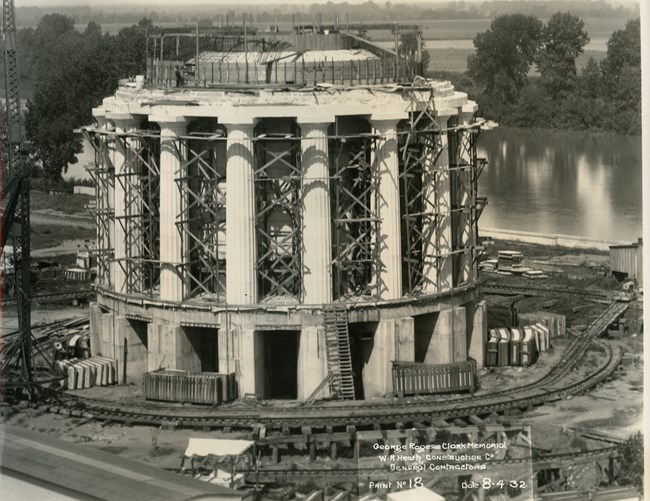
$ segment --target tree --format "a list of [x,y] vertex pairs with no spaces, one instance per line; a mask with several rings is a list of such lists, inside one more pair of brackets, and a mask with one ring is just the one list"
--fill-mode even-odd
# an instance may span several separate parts
[[631,436],[621,445],[620,450],[618,474],[615,476],[618,483],[624,485],[632,485],[638,488],[642,493],[643,485],[643,464],[644,452],[643,435],[638,431],[635,435]]
[[536,55],[540,45],[543,24],[536,17],[519,14],[512,14],[497,17],[493,20],[489,29],[485,32],[477,34],[473,41],[477,52],[468,58],[468,72],[478,85],[484,88],[489,97],[503,103],[514,103],[527,81],[527,75]]
[[602,95],[603,90],[602,81],[602,74],[600,65],[596,59],[590,56],[578,80],[578,88],[579,92],[582,96],[594,99]]
[[132,77],[146,73],[146,38],[148,33],[154,26],[152,21],[147,18],[143,18],[134,26],[122,28],[117,34],[115,43],[116,49],[116,59],[119,63],[122,75]]
[[560,92],[571,92],[575,87],[577,79],[576,58],[583,52],[583,48],[589,41],[589,36],[584,30],[584,21],[577,17],[568,13],[557,13],[552,16],[544,27],[542,33],[542,47],[539,52],[536,61],[541,77],[540,82],[552,98],[556,98]]
[[54,15],[43,17],[36,30],[36,46],[40,48],[39,57],[35,60],[33,69],[34,83],[34,96],[28,103],[25,124],[27,138],[31,143],[35,154],[42,164],[46,176],[55,181],[60,179],[68,164],[77,162],[76,155],[82,151],[81,137],[75,135],[74,130],[92,121],[92,108],[99,105],[104,97],[115,91],[119,74],[116,69],[113,37],[102,35],[99,26],[93,23],[83,34],[71,28],[73,20]]
[[[640,89],[640,57],[641,53],[640,42],[640,19],[628,21],[624,30],[615,31],[610,37],[607,44],[607,57],[602,61],[601,66],[604,82],[610,95],[613,95],[617,93],[621,85],[627,85],[623,78],[628,78],[631,73],[638,73],[638,86]],[[640,102],[640,95],[634,97]]]

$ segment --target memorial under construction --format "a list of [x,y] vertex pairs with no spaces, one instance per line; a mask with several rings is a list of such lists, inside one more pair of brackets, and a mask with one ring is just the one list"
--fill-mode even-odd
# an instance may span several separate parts
[[252,395],[260,399],[375,398],[394,392],[395,367],[482,367],[487,333],[485,303],[479,300],[477,223],[485,201],[478,196],[478,180],[486,160],[477,157],[476,142],[483,122],[475,117],[477,106],[448,82],[422,78],[419,48],[389,50],[338,29],[298,29],[287,33],[232,29],[164,29],[147,36],[147,77],[124,83],[94,111],[96,123],[82,130],[97,155],[91,171],[96,183],[97,263],[97,302],[91,304],[91,352],[117,360],[119,373],[138,383],[160,369],[232,375],[235,387],[230,397]]

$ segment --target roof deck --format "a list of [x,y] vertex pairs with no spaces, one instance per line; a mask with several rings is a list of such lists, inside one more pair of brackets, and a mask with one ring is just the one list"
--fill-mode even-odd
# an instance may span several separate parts
[[[147,81],[170,87],[207,87],[224,85],[312,86],[319,84],[346,85],[367,85],[409,82],[422,73],[419,28],[414,26],[400,32],[395,30],[396,43],[394,52],[383,48],[362,37],[349,32],[322,30],[311,33],[299,32],[264,32],[215,28],[203,29],[197,27],[194,32],[184,29],[160,31],[149,35],[147,51]],[[418,42],[409,47],[399,41],[400,33],[412,32]]]

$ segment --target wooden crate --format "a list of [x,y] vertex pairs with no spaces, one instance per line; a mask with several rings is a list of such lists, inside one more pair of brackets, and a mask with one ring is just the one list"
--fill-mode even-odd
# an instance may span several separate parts
[[220,373],[182,371],[164,369],[144,374],[144,387],[145,399],[187,403],[194,403],[219,404],[237,398],[235,374],[231,373],[224,374]]
[[431,365],[421,363],[401,362],[393,362],[392,371],[394,394],[399,397],[406,395],[431,394],[440,393],[469,391],[473,393],[476,388],[476,363],[473,359],[468,361],[449,364]]

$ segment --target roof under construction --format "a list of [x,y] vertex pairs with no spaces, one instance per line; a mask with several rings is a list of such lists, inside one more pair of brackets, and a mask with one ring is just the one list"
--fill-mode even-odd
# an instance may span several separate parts
[[309,33],[299,30],[284,32],[261,32],[249,29],[217,28],[196,28],[192,31],[187,28],[169,29],[150,33],[147,40],[147,67],[148,81],[169,86],[179,86],[175,69],[182,65],[186,70],[181,86],[204,87],[225,84],[258,84],[301,86],[322,83],[356,85],[365,85],[412,81],[415,76],[422,75],[420,43],[407,47],[401,43],[400,35],[406,31],[415,33],[418,41],[421,34],[417,26],[395,29],[395,50],[388,50],[356,34],[335,29],[317,30]]

